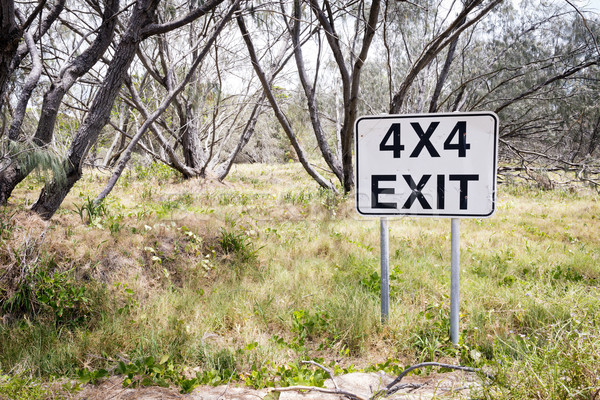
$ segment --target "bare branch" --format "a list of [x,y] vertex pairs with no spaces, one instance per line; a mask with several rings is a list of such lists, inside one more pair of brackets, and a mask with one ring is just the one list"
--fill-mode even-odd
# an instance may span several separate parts
[[224,1],[222,0],[210,0],[194,10],[193,10],[186,15],[176,20],[162,24],[149,24],[142,32],[143,37],[147,38],[153,35],[164,33],[174,30],[188,24],[205,15],[212,10],[218,5]]

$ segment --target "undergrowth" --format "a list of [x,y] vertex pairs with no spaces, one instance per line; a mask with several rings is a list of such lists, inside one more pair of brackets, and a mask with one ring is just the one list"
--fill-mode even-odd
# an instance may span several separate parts
[[459,346],[453,346],[449,339],[450,221],[431,219],[399,219],[390,221],[390,318],[384,327],[379,320],[379,221],[356,216],[352,198],[334,196],[301,176],[297,166],[237,166],[229,186],[213,185],[197,189],[198,182],[178,180],[169,170],[153,165],[131,171],[102,204],[93,203],[97,179],[82,180],[65,203],[71,206],[48,224],[34,218],[24,208],[32,182],[26,180],[14,196],[14,202],[0,211],[0,372],[0,398],[50,398],[47,382],[54,376],[75,379],[80,385],[100,383],[110,375],[120,375],[125,386],[168,385],[187,393],[199,385],[237,383],[259,388],[277,385],[323,385],[324,370],[299,362],[311,359],[339,373],[382,370],[397,375],[404,366],[426,361],[446,361],[485,369],[497,377],[483,386],[477,398],[533,399],[593,398],[598,388],[600,332],[598,282],[600,275],[600,211],[597,195],[500,186],[495,217],[461,221],[461,290]]

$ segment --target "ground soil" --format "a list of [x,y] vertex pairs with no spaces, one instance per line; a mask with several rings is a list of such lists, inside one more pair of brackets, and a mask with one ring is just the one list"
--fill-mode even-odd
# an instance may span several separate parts
[[[132,389],[122,387],[122,380],[118,377],[113,377],[97,386],[87,385],[73,398],[79,400],[169,400],[173,399],[196,400],[237,400],[278,399],[273,394],[269,395],[272,390],[266,389],[259,390],[231,385],[226,385],[215,387],[202,386],[197,388],[190,394],[181,394],[174,388],[149,387]],[[467,398],[472,389],[479,385],[477,377],[472,374],[457,371],[448,373],[435,373],[424,376],[409,376],[403,379],[400,384],[403,388],[387,398],[392,400],[401,399],[405,400],[432,399]],[[354,373],[335,377],[339,390],[351,393],[362,399],[368,399],[376,392],[391,382],[394,377],[381,373]],[[335,400],[344,398],[343,396],[317,392],[301,392],[294,390],[281,392],[278,400]],[[334,384],[329,379],[325,384],[327,388],[335,389]]]

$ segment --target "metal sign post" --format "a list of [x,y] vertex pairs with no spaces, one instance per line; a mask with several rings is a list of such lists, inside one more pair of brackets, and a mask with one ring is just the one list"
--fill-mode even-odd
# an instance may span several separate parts
[[384,325],[389,320],[389,240],[388,221],[386,217],[382,217],[380,220],[380,259],[381,265],[381,320]]
[[460,219],[456,218],[452,218],[451,221],[451,299],[450,322],[450,332],[451,340],[454,345],[457,345],[459,340],[459,285],[460,263]]

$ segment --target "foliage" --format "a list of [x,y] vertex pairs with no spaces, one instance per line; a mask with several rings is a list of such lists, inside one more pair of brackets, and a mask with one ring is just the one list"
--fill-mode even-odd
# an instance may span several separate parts
[[169,356],[164,356],[157,363],[152,356],[142,358],[130,363],[119,362],[114,372],[119,375],[125,375],[123,383],[124,388],[125,387],[149,386],[153,385],[165,387],[169,387],[169,382],[178,381],[181,371],[177,371],[173,363],[169,361]]
[[18,283],[12,294],[3,302],[2,310],[18,316],[31,315],[36,315],[43,312],[49,312],[52,319],[57,325],[72,324],[77,324],[89,318],[92,313],[91,304],[91,297],[86,286],[75,281],[71,275],[71,271],[60,272],[56,270],[57,266],[53,258],[28,267],[28,272]]
[[108,211],[106,206],[103,202],[97,203],[93,199],[88,196],[84,202],[80,205],[75,205],[76,210],[82,222],[87,223],[89,226],[96,222],[102,217],[107,215]]
[[50,149],[40,148],[30,143],[19,142],[10,140],[3,138],[0,142],[0,146],[4,147],[0,151],[2,158],[12,159],[20,164],[22,169],[34,171],[46,178],[46,174],[51,174],[52,178],[60,182],[66,181],[66,177],[62,157]]
[[14,218],[16,211],[11,212],[6,206],[1,209],[0,214],[0,242],[4,240],[9,239],[15,227],[15,223]]
[[174,179],[177,175],[173,169],[162,163],[153,162],[146,166],[139,164],[136,165],[134,171],[136,178],[143,181],[156,180],[160,184],[166,183]]
[[54,395],[41,380],[23,376],[24,375],[8,375],[0,374],[0,399],[13,400],[41,400],[51,398],[59,400],[65,397]]
[[[380,297],[381,285],[381,275],[378,271],[374,271],[359,280],[360,285],[364,287],[368,292],[376,296],[376,297]],[[399,266],[395,266],[390,269],[389,274],[389,294],[390,298],[394,298],[400,295],[399,290],[400,285],[399,284],[403,282],[402,273]]]
[[[390,222],[391,312],[387,326],[380,325],[378,257],[379,226],[377,221],[355,217],[352,199],[340,197],[335,216],[326,214],[315,184],[298,178],[298,166],[237,165],[233,176],[245,189],[247,202],[220,204],[221,200],[239,198],[240,188],[207,189],[206,193],[189,197],[189,205],[174,219],[154,212],[135,215],[154,206],[140,203],[140,192],[134,186],[116,189],[120,205],[111,200],[109,214],[122,215],[124,228],[114,236],[105,225],[110,216],[101,216],[100,223],[83,227],[76,213],[63,214],[58,221],[48,222],[45,240],[40,248],[25,249],[26,235],[36,236],[46,227],[10,203],[5,212],[15,221],[0,250],[9,267],[2,266],[2,311],[0,363],[3,369],[25,371],[46,380],[53,376],[79,377],[81,383],[96,383],[120,370],[127,385],[164,384],[188,392],[198,385],[237,382],[260,388],[303,382],[318,385],[325,375],[316,367],[302,364],[298,360],[315,360],[339,374],[355,371],[385,371],[391,374],[419,361],[444,361],[483,368],[497,377],[472,397],[501,399],[560,398],[590,398],[597,384],[599,323],[593,311],[600,306],[595,288],[600,277],[598,195],[584,191],[546,191],[536,188],[499,186],[497,215],[487,220],[462,220],[460,334],[458,347],[449,341],[449,223],[434,219],[397,219]],[[166,193],[188,193],[189,182],[179,182],[164,188]],[[312,209],[320,211],[310,219],[302,212]],[[274,179],[282,183],[278,191],[268,185]],[[158,204],[166,199],[156,194],[152,198]],[[26,185],[17,194],[22,200]]]
[[235,259],[243,263],[251,263],[256,262],[258,252],[261,248],[257,248],[252,240],[246,233],[226,228],[221,228],[219,241],[219,245],[224,254],[229,255],[233,255]]

